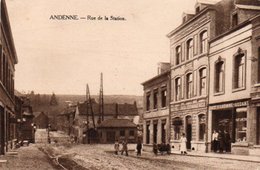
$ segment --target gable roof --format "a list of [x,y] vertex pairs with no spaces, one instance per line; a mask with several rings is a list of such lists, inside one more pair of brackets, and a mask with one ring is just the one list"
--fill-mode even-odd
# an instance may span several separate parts
[[98,128],[117,128],[130,127],[134,128],[138,126],[134,123],[127,119],[108,119],[106,120],[105,120],[98,125]]

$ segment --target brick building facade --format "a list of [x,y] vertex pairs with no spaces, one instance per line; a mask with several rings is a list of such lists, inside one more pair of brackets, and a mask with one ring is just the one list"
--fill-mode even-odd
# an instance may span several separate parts
[[0,154],[4,154],[11,146],[12,140],[16,138],[15,133],[15,106],[14,85],[14,79],[15,65],[18,62],[15,48],[12,35],[9,19],[6,6],[5,0],[0,0],[1,9],[0,30]]

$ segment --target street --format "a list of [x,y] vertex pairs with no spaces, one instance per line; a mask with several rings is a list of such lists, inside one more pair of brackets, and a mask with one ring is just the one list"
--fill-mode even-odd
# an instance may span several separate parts
[[[47,144],[46,134],[47,134],[46,130],[37,130],[36,135],[36,140],[39,143],[27,145],[15,150],[19,153],[16,155],[7,155],[0,158],[1,160],[7,160],[7,165],[2,167],[2,169],[15,170],[48,170],[63,169],[62,166],[68,169],[83,170],[87,169],[92,170],[92,169],[99,170],[141,170],[145,169],[158,170],[162,169],[166,170],[203,169],[210,169],[217,170],[222,169],[224,170],[229,169],[246,170],[244,169],[256,170],[260,168],[260,163],[222,159],[218,158],[202,157],[186,155],[187,156],[173,154],[169,155],[160,155],[155,156],[153,153],[146,151],[142,152],[142,156],[136,156],[135,144],[128,144],[129,156],[121,155],[122,154],[116,155],[114,153],[113,144],[71,144],[64,140],[65,135],[55,132],[51,132],[50,136],[55,138],[58,142],[56,143]],[[61,166],[59,166],[51,160],[57,159]]]

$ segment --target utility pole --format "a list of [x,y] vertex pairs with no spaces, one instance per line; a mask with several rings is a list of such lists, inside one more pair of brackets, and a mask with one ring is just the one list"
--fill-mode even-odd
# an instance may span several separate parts
[[93,127],[95,130],[95,122],[93,109],[92,104],[90,93],[88,83],[87,86],[87,91],[90,108],[91,114],[92,115]]
[[86,111],[87,123],[86,121],[87,125],[87,131],[89,128],[89,100],[88,98],[89,94],[89,90],[88,92],[89,88],[88,90],[88,85],[86,85]]
[[99,101],[99,122],[100,124],[103,120],[104,122],[104,105],[103,90],[103,73],[101,73],[100,82],[100,86]]

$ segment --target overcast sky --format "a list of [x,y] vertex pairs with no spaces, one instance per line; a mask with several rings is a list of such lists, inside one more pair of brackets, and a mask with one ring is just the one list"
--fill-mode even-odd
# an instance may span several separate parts
[[[23,91],[33,90],[37,93],[78,94],[85,94],[85,86],[88,82],[92,94],[98,94],[100,83],[100,73],[103,72],[104,78],[104,94],[125,94],[142,95],[143,91],[141,83],[157,75],[157,63],[161,61],[169,63],[170,57],[169,39],[165,35],[180,24],[183,11],[187,11],[194,10],[195,0],[6,0],[13,34],[18,57],[18,63],[16,67],[15,77],[16,89]],[[126,18],[126,21],[92,21],[84,20],[70,21],[50,20],[50,15],[77,15],[83,17],[88,15],[97,16],[120,16]]]

